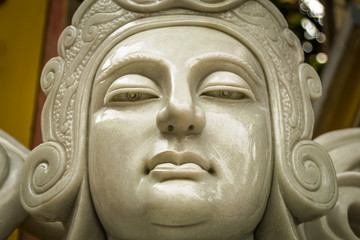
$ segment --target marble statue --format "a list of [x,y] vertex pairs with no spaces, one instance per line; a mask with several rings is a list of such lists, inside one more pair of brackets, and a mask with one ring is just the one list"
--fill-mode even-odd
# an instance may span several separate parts
[[[11,157],[3,157],[9,166],[0,178],[1,190],[13,185],[13,207],[21,212],[9,220],[2,215],[0,229],[9,234],[29,213],[35,223],[56,222],[42,226],[42,232],[54,232],[67,239],[187,239],[292,239],[309,238],[316,221],[308,225],[298,225],[325,215],[336,203],[338,196],[336,174],[328,151],[321,144],[311,140],[314,119],[311,105],[321,94],[321,85],[317,73],[305,63],[299,40],[289,29],[282,15],[269,0],[86,0],[73,17],[72,25],[66,28],[59,39],[58,50],[59,56],[50,60],[44,68],[41,77],[41,86],[47,98],[42,115],[43,143],[29,153],[11,148],[1,150],[4,156],[9,152],[23,160],[15,160]],[[21,162],[10,169],[9,162]]]

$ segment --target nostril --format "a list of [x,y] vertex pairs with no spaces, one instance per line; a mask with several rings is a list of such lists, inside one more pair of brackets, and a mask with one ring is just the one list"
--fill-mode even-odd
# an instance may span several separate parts
[[191,125],[187,128],[191,131],[194,130],[194,125]]
[[174,127],[171,125],[168,126],[168,131],[170,132],[174,130]]

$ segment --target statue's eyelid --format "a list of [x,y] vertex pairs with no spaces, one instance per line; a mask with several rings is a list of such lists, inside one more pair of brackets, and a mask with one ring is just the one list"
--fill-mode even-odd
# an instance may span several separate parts
[[225,91],[235,93],[240,93],[247,97],[255,101],[256,99],[252,91],[248,88],[239,87],[235,86],[219,85],[217,86],[211,86],[203,88],[199,93],[200,96],[205,95],[209,95],[209,93],[214,92],[218,92]]
[[128,93],[139,93],[152,96],[152,98],[161,98],[161,93],[159,87],[151,80],[143,76],[135,74],[126,75],[121,77],[114,81],[108,89],[105,94],[104,100],[104,104],[110,102],[115,96]]
[[198,89],[199,96],[203,95],[207,92],[216,91],[228,91],[242,93],[246,95],[250,99],[256,100],[255,96],[252,89],[246,81],[238,75],[234,73],[225,71],[219,71],[211,74],[207,76],[204,80],[200,82]]
[[129,94],[139,94],[142,96],[146,96],[143,98],[138,100],[143,100],[155,98],[159,98],[160,97],[157,91],[152,90],[154,89],[146,88],[124,88],[122,89],[117,89],[106,93],[104,100],[104,104],[106,104],[110,102],[117,96]]

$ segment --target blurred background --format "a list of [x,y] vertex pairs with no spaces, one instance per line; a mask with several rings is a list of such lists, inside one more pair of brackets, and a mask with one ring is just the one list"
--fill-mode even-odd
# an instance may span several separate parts
[[314,137],[326,132],[337,129],[360,126],[360,0],[275,0],[274,2],[279,8],[284,15],[291,29],[296,33],[300,40],[305,54],[305,61],[314,67],[321,77],[323,89],[323,94],[321,98],[314,106],[315,118]]
[[[40,89],[39,82],[42,67],[52,57],[57,55],[57,40],[65,26],[69,25],[73,14],[83,0],[36,0],[32,1],[16,0],[0,0],[0,128],[31,149],[41,143],[40,120],[40,114],[45,98]],[[274,0],[273,2],[284,15],[290,27],[300,39],[305,55],[306,62],[312,65],[321,76],[323,87],[323,97],[314,105],[315,119],[314,136],[336,129],[360,126],[360,0]],[[16,230],[8,240],[35,240],[24,231]]]

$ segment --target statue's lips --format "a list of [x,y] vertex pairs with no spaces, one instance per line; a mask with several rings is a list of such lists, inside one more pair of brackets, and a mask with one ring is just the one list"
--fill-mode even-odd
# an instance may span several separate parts
[[180,179],[198,180],[200,177],[209,172],[210,167],[208,163],[202,158],[198,155],[192,152],[183,152],[165,151],[154,156],[148,163],[149,174],[156,179],[162,181]]

